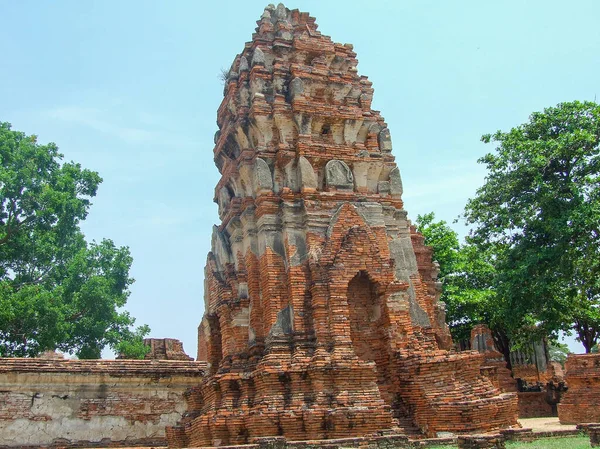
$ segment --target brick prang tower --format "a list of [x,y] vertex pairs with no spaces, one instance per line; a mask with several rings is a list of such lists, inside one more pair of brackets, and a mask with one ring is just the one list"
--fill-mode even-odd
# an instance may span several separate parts
[[411,227],[403,208],[401,175],[393,159],[391,135],[380,113],[371,109],[373,90],[367,78],[358,74],[356,56],[351,45],[337,43],[318,32],[314,17],[281,5],[266,7],[251,41],[235,59],[225,81],[224,99],[218,111],[214,158],[222,177],[214,190],[221,224],[215,226],[205,271],[205,314],[198,330],[198,359],[210,362],[209,376],[188,394],[188,413],[178,426],[167,429],[170,447],[245,444],[260,436],[284,436],[289,440],[325,439],[367,435],[382,431],[433,436],[440,432],[481,432],[517,424],[516,395],[502,393],[480,374],[481,356],[475,352],[455,353],[445,319],[436,267],[421,235]]

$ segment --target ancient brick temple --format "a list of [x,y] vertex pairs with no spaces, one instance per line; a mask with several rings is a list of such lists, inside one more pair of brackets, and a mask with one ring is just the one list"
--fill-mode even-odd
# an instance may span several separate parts
[[483,354],[450,352],[452,341],[444,319],[444,305],[438,301],[440,289],[430,249],[423,244],[423,238],[411,227],[403,206],[401,177],[393,157],[390,133],[382,116],[371,108],[373,90],[367,78],[358,74],[356,56],[351,45],[335,43],[318,31],[314,18],[297,10],[289,10],[281,5],[266,7],[252,40],[235,59],[225,81],[224,99],[218,111],[218,131],[215,137],[214,159],[222,176],[215,190],[221,224],[215,227],[205,270],[205,314],[200,325],[198,359],[210,362],[209,374],[203,383],[189,392],[187,417],[166,431],[171,447],[243,444],[261,436],[284,436],[289,440],[324,439],[366,435],[381,431],[431,435],[441,432],[480,432],[516,424],[517,404],[514,393],[501,393],[480,371]]

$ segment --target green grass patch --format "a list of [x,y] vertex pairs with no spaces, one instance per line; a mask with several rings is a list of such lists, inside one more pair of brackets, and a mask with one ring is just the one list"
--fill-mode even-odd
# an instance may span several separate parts
[[577,436],[575,437],[543,438],[529,443],[523,442],[506,442],[506,448],[515,449],[590,449],[590,440],[588,436]]
[[[590,441],[588,436],[571,436],[569,437],[544,438],[530,442],[506,442],[506,449],[590,449]],[[455,449],[458,447],[454,445],[443,445],[439,446],[432,446],[427,449]]]

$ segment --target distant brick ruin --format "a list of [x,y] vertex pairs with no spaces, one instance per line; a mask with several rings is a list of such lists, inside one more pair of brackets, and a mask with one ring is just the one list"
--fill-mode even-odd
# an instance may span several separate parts
[[471,348],[479,352],[484,355],[484,359],[480,369],[483,374],[491,380],[494,385],[502,391],[507,392],[517,392],[517,383],[511,374],[511,372],[508,368],[503,354],[498,351],[495,345],[490,329],[485,325],[480,324],[473,327],[471,331]]
[[568,385],[568,390],[563,396],[561,401],[558,405],[558,416],[562,424],[600,423],[600,354],[583,354],[581,355],[569,354],[565,365],[566,371],[566,375],[565,379]]
[[561,365],[557,362],[550,361],[547,352],[546,344],[544,340],[530,344],[529,348],[523,348],[519,351],[511,351],[512,373],[508,368],[503,354],[497,350],[490,330],[486,325],[475,325],[471,331],[471,347],[484,355],[484,361],[480,368],[482,374],[489,378],[492,383],[502,391],[507,392],[517,392],[519,411],[519,418],[530,418],[558,416],[557,407],[566,388]]
[[176,360],[193,361],[194,359],[185,353],[182,342],[176,339],[170,338],[148,338],[144,340],[144,345],[150,347],[150,351],[146,354],[145,359],[158,360]]
[[351,45],[335,43],[318,31],[314,17],[280,5],[266,7],[252,40],[235,59],[225,81],[224,99],[218,111],[214,158],[222,176],[215,190],[221,224],[215,227],[205,270],[205,314],[198,330],[198,359],[210,363],[207,377],[187,394],[188,412],[179,424],[166,429],[170,447],[234,445],[252,442],[258,437],[281,436],[288,440],[327,439],[388,433],[433,436],[441,432],[484,432],[517,424],[517,401],[514,393],[504,393],[479,371],[485,356],[474,351],[455,353],[448,329],[431,251],[409,222],[403,206],[401,174],[393,159],[390,132],[379,112],[371,109],[373,90],[367,78],[358,74],[356,56]]

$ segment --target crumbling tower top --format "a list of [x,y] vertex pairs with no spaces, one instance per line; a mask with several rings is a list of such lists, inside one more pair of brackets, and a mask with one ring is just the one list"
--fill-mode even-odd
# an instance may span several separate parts
[[[299,153],[303,152],[302,146],[313,137],[320,137],[324,141],[328,140],[337,145],[353,146],[355,151],[347,156],[358,157],[359,150],[368,150],[366,139],[368,133],[376,133],[384,142],[383,149],[387,159],[393,160],[391,153],[391,143],[385,123],[377,111],[370,110],[374,91],[367,77],[358,75],[356,55],[352,45],[335,43],[328,37],[318,32],[314,18],[297,10],[289,10],[280,4],[276,7],[269,5],[264,11],[252,40],[246,44],[242,53],[236,56],[226,76],[223,102],[218,111],[217,121],[219,128],[215,137],[215,161],[221,173],[226,173],[228,165],[256,156],[271,156],[279,151],[283,152],[282,157],[290,156],[289,151],[299,144]],[[295,123],[271,122],[272,117],[291,115]]]
[[[235,58],[225,80],[224,97],[217,114],[218,131],[215,135],[214,159],[222,177],[215,190],[215,200],[219,205],[220,218],[226,226],[231,203],[237,198],[260,196],[261,192],[281,193],[286,188],[294,192],[313,189],[318,191],[353,190],[353,183],[359,192],[384,193],[401,208],[402,183],[392,155],[392,143],[388,128],[378,111],[372,110],[373,88],[367,77],[358,75],[356,54],[352,45],[335,43],[317,30],[315,19],[297,10],[290,10],[280,4],[276,7],[269,5],[264,11],[252,39]],[[327,182],[326,167],[333,159],[344,161],[329,168],[343,176],[332,176]],[[355,164],[359,175],[353,179],[347,164]],[[300,168],[297,176],[288,168],[292,162]]]

